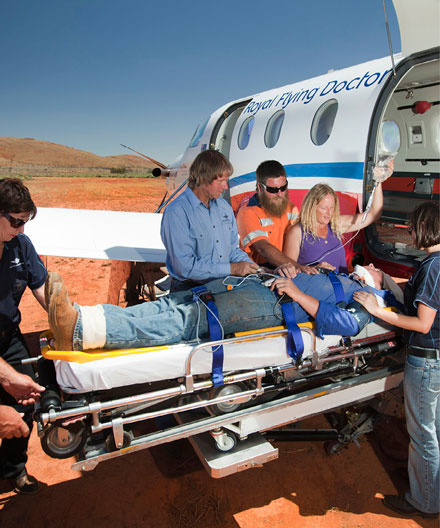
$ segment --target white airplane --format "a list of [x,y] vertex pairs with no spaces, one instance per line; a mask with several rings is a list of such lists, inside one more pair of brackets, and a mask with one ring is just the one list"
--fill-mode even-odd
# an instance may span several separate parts
[[[167,168],[169,192],[173,192],[185,183],[191,163],[198,153],[206,149],[217,149],[229,158],[235,170],[230,180],[230,202],[236,210],[244,197],[255,190],[255,169],[262,160],[276,159],[284,165],[288,174],[290,199],[299,206],[306,192],[316,183],[326,181],[336,190],[340,198],[342,213],[364,211],[373,187],[371,170],[381,155],[395,155],[395,173],[384,185],[384,213],[380,223],[362,231],[364,255],[395,275],[405,276],[412,256],[420,256],[405,244],[402,228],[417,202],[439,198],[440,137],[440,0],[393,0],[401,34],[402,52],[307,80],[232,101],[214,111],[202,126],[197,128],[188,148],[176,164]],[[165,252],[159,233],[161,215],[153,213],[130,213],[68,210],[40,208],[36,218],[26,230],[40,254],[112,259],[142,262],[165,262]]]

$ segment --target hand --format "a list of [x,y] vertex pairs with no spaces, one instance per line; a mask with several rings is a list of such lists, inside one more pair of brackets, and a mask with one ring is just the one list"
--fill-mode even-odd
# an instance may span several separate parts
[[231,271],[231,275],[236,276],[243,276],[254,273],[257,273],[259,269],[259,266],[253,262],[247,261],[242,261],[240,262],[231,262],[230,265]]
[[40,394],[46,389],[42,386],[41,386],[32,380],[29,376],[20,373],[14,370],[7,378],[2,380],[2,387],[21,404],[25,405],[32,404],[39,400]]
[[380,308],[377,302],[377,300],[374,294],[370,292],[368,292],[361,290],[357,290],[353,295],[354,300],[360,303],[368,312],[374,316],[376,315],[379,308]]
[[386,166],[380,166],[376,165],[376,166],[373,170],[373,178],[378,184],[383,182],[390,178],[392,176],[394,169],[394,160],[392,157],[386,164]]
[[291,278],[295,278],[298,272],[297,268],[291,263],[289,262],[280,265],[274,270],[274,274],[277,274],[282,276],[283,277]]
[[319,263],[318,266],[319,267],[323,268],[328,269],[331,271],[337,270],[336,269],[336,267],[324,261],[324,262]]
[[313,266],[303,265],[299,265],[298,267],[298,271],[301,272],[308,274],[319,274],[319,271]]
[[277,278],[272,284],[270,288],[273,292],[276,287],[278,294],[285,294],[289,296],[294,300],[296,295],[302,292],[294,284],[291,279],[285,278]]
[[0,439],[5,438],[10,439],[14,437],[25,437],[29,435],[29,429],[26,423],[22,419],[23,414],[18,412],[10,406],[0,405]]

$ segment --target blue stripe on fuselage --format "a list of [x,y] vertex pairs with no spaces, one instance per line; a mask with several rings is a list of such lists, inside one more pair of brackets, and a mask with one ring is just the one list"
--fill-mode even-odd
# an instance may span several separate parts
[[[364,163],[360,162],[337,162],[333,163],[321,163],[299,164],[292,164],[284,166],[288,177],[294,177],[305,178],[309,177],[318,178],[325,180],[333,178],[343,178],[348,179],[363,180],[364,168]],[[247,183],[256,181],[256,171],[239,176],[230,178],[229,182],[230,188]]]

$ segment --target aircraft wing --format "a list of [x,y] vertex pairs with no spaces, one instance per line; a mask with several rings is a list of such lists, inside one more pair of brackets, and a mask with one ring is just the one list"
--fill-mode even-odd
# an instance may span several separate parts
[[88,258],[140,262],[154,262],[161,263],[165,262],[166,252],[160,237],[161,214],[96,210],[49,208],[40,207],[35,218],[26,225],[25,232],[32,241],[39,255]]

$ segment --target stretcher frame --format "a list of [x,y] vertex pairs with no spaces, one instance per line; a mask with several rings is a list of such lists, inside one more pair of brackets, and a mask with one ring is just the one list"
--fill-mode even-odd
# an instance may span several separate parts
[[[219,341],[206,342],[196,346],[186,360],[185,376],[177,381],[175,386],[103,402],[80,400],[77,407],[61,409],[55,407],[37,410],[36,417],[38,432],[44,449],[48,441],[62,447],[72,442],[72,435],[86,423],[91,437],[108,432],[107,439],[93,443],[87,438],[71,468],[83,471],[93,470],[99,462],[188,437],[212,477],[222,477],[278,458],[278,451],[259,434],[312,416],[366,401],[400,385],[403,377],[403,365],[401,360],[393,358],[390,365],[375,369],[371,372],[361,372],[366,358],[394,354],[399,347],[398,335],[395,330],[330,347],[325,355],[316,353],[314,333],[308,324],[300,329],[312,336],[314,347],[311,356],[298,364],[291,363],[274,367],[260,368],[225,375],[224,383],[216,395],[211,378],[200,379],[192,374],[191,363],[197,350],[223,344],[265,339],[286,334],[288,330],[280,328],[241,335]],[[137,423],[165,416],[174,416],[178,423],[168,428],[134,437],[127,428]],[[42,334],[42,355],[52,356],[47,334]],[[326,381],[325,385],[299,390],[295,388],[311,381],[315,383],[320,377]],[[258,402],[258,398],[273,391],[281,395],[270,401]],[[252,382],[252,388],[236,392],[227,389],[248,382]],[[211,409],[223,405],[232,411],[219,415],[212,414]],[[275,376],[286,380],[278,387],[264,381]],[[117,408],[123,410],[118,417],[110,416]],[[250,405],[254,399],[257,404],[234,410],[235,406]],[[299,392],[285,396],[281,394],[292,389]],[[167,399],[174,405],[167,408]],[[160,407],[148,411],[154,405]]]

